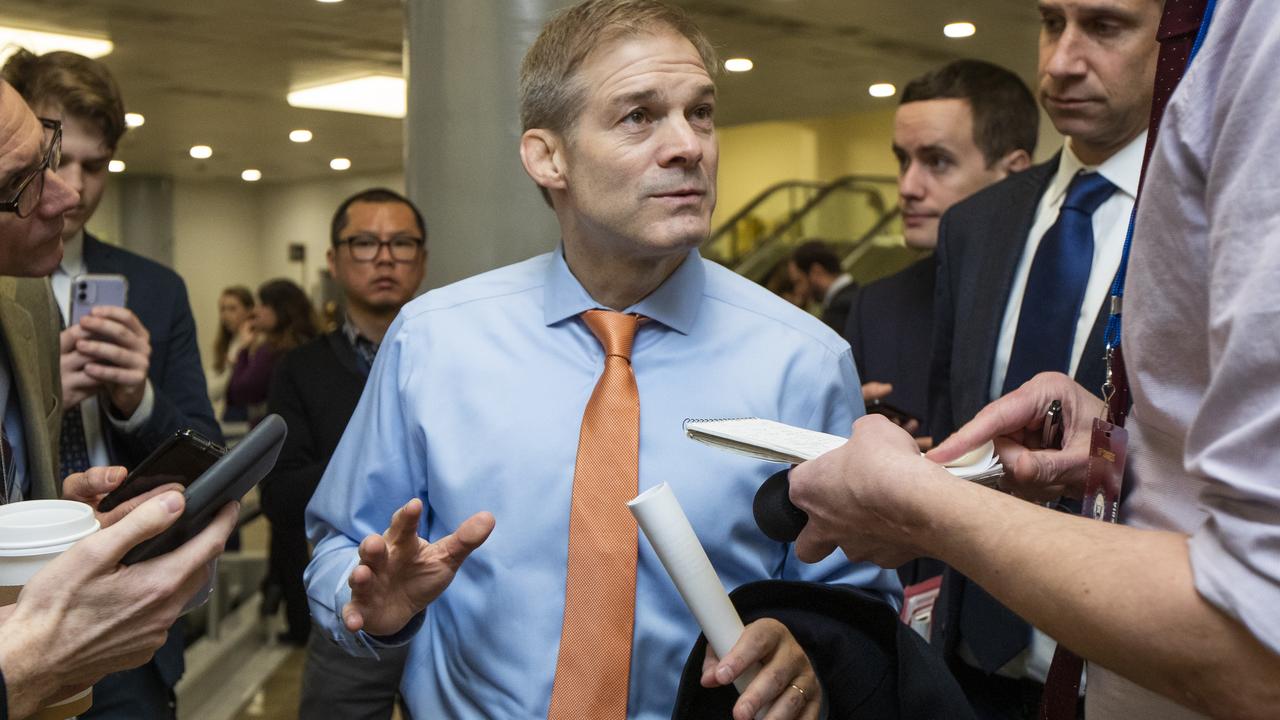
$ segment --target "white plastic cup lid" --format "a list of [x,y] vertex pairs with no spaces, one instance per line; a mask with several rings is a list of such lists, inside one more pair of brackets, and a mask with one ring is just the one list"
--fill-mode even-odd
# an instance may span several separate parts
[[57,547],[71,544],[97,531],[100,526],[92,507],[83,503],[65,500],[32,500],[0,506],[0,554],[12,556],[43,553]]

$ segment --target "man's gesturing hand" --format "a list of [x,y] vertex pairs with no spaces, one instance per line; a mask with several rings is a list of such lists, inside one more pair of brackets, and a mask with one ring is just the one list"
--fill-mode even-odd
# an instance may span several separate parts
[[352,572],[348,582],[352,590],[351,601],[341,610],[345,627],[353,633],[362,630],[373,635],[383,636],[395,634],[439,596],[452,581],[462,562],[487,539],[495,524],[495,518],[488,512],[477,513],[462,523],[455,532],[432,544],[418,536],[417,530],[423,509],[422,502],[415,498],[396,511],[386,532],[381,535],[369,535],[359,546],[360,563]]

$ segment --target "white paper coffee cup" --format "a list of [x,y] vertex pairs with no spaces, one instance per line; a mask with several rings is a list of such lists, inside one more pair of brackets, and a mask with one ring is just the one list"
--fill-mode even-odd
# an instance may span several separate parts
[[[33,500],[0,506],[0,607],[16,602],[22,587],[41,569],[76,543],[99,529],[99,524],[90,505],[66,500]],[[64,720],[86,712],[92,706],[92,687],[39,709],[32,720]]]

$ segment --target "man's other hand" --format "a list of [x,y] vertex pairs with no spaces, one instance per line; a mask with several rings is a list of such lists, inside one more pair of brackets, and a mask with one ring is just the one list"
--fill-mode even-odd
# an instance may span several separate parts
[[145,493],[122,503],[107,513],[98,512],[99,503],[108,494],[118,488],[127,476],[126,468],[119,466],[99,467],[91,467],[84,472],[71,474],[63,482],[62,499],[86,503],[94,508],[97,519],[103,528],[111,526],[133,510],[151,498],[168,491],[183,492],[184,488],[180,483],[170,483],[153,489]]
[[[861,392],[864,404],[877,400],[882,400],[890,395],[893,391],[893,385],[889,383],[877,382],[866,382],[861,387]],[[914,434],[920,430],[920,421],[914,418],[907,419],[904,423],[894,417],[886,416],[902,427],[909,433]],[[928,438],[921,438],[917,441],[923,449],[929,449],[925,444],[930,442]]]
[[208,581],[212,561],[219,556],[237,520],[238,503],[228,503],[204,530],[173,552],[130,566],[121,566],[120,559],[137,544],[162,532],[180,518],[185,504],[181,493],[166,492],[145,502],[111,526],[80,541],[33,576],[24,587],[0,637],[0,657],[10,688],[10,712],[20,717],[69,688],[85,688],[107,674],[143,665],[162,644],[184,606]]
[[88,333],[78,324],[63,330],[60,334],[60,372],[64,411],[76,407],[85,399],[95,395],[103,388],[103,384],[86,374],[84,368],[91,360],[77,349],[78,342],[88,338]]
[[477,513],[462,523],[455,532],[432,544],[418,536],[418,527],[423,509],[422,502],[415,498],[395,512],[386,533],[366,537],[359,546],[360,564],[352,571],[348,583],[352,590],[351,600],[342,610],[343,625],[351,632],[363,631],[378,636],[394,635],[438,597],[450,584],[464,560],[488,538],[495,525],[495,518],[488,512]]
[[[1079,498],[1083,495],[1093,420],[1104,415],[1104,402],[1065,375],[1058,373],[1040,373],[1014,391],[990,404],[954,434],[928,453],[927,457],[939,463],[950,461],[992,439],[1006,471],[1002,486],[1014,494],[1035,501],[1053,500],[1063,495]],[[1053,400],[1060,400],[1063,408],[1063,450],[1042,449],[1041,436],[1045,413]]]
[[817,720],[822,704],[822,691],[815,672],[803,650],[786,627],[776,620],[765,618],[749,624],[725,658],[720,659],[708,644],[706,651],[701,682],[704,687],[716,687],[730,684],[746,670],[758,664],[763,667],[741,694],[733,709],[733,720],[752,720],[765,707],[769,712],[761,716],[765,720]]
[[88,360],[82,367],[83,374],[104,388],[112,405],[120,417],[128,419],[138,407],[144,396],[151,351],[148,332],[134,313],[126,308],[110,306],[98,306],[78,324],[85,334],[75,340],[74,350]]

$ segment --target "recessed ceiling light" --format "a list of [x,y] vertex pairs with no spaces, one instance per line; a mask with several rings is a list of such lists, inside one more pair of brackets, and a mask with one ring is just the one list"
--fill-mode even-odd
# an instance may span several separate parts
[[289,138],[292,142],[299,143],[305,143],[311,141],[313,138],[313,134],[310,130],[302,129],[290,131]]
[[949,38],[964,38],[973,36],[976,32],[976,27],[973,23],[967,22],[953,22],[944,26],[943,31],[945,36]]
[[141,113],[125,113],[125,122],[127,127],[132,128],[142,127],[145,123],[145,118]]
[[347,158],[343,158],[335,158],[330,161],[329,165],[332,170],[343,171],[348,170],[351,166],[351,160]]
[[334,4],[342,2],[344,0],[317,0],[318,2],[326,4]]
[[292,90],[286,95],[289,106],[398,118],[406,117],[406,85],[403,77],[376,74],[320,85]]
[[212,147],[205,145],[197,145],[192,147],[191,147],[189,152],[191,157],[197,159],[209,159],[212,155]]
[[92,58],[102,57],[112,52],[114,46],[111,40],[100,37],[55,33],[5,26],[0,26],[0,64],[19,48],[24,48],[37,55],[59,50],[72,52]]
[[870,86],[867,90],[872,97],[881,98],[891,97],[896,94],[896,87],[890,83],[877,83]]
[[251,182],[256,182],[260,180],[263,174],[257,169],[246,169],[241,174],[242,181]]
[[114,159],[109,161],[108,167],[109,173],[123,173],[127,167],[124,161]]
[[752,70],[754,66],[753,61],[748,58],[739,57],[728,59],[724,62],[725,69],[730,72],[746,72]]

